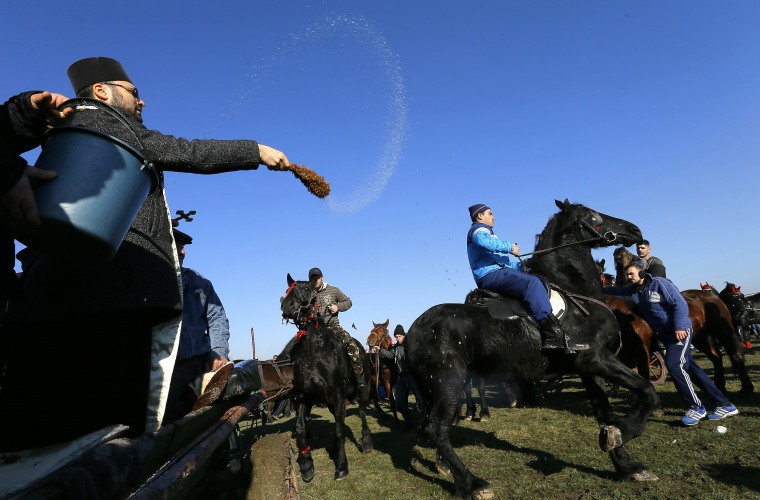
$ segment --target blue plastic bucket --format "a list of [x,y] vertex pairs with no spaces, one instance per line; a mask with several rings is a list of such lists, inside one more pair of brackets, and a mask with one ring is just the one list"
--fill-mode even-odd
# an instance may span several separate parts
[[43,136],[42,151],[36,163],[37,168],[56,171],[58,175],[55,179],[34,186],[34,191],[42,225],[32,233],[18,238],[27,245],[51,256],[90,261],[104,261],[114,256],[147,196],[157,182],[155,171],[146,163],[142,154],[126,143],[109,135],[88,128],[63,126],[51,129]]

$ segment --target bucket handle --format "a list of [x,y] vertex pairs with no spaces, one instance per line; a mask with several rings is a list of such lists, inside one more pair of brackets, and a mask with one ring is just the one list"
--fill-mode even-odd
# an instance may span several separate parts
[[145,160],[145,165],[150,168],[150,165],[145,154],[145,146],[137,133],[120,111],[112,106],[102,101],[93,98],[83,97],[76,97],[66,101],[58,107],[58,110],[62,110],[68,107],[76,107],[76,104],[80,103],[91,104],[100,109],[104,110],[112,116],[116,118],[132,132],[139,146],[139,151]]

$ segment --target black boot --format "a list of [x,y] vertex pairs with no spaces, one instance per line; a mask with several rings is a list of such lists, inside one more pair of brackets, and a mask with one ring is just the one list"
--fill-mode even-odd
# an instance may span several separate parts
[[563,349],[566,353],[571,354],[576,351],[589,349],[589,344],[581,343],[576,343],[570,342],[558,319],[554,315],[550,313],[544,321],[540,325],[542,340],[542,349]]
[[565,342],[565,333],[555,316],[550,313],[540,324],[540,329],[542,341],[542,349],[563,349],[566,347]]

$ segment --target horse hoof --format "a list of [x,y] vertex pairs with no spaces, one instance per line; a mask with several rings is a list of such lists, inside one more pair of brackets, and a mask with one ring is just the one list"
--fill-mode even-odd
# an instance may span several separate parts
[[472,492],[472,500],[490,500],[494,498],[494,493],[490,486],[490,485],[478,489]]
[[481,415],[480,420],[482,422],[486,422],[490,420],[490,416],[488,415]]
[[599,444],[602,451],[608,452],[624,444],[623,443],[621,430],[615,426],[605,426],[601,428],[599,436]]
[[338,481],[343,479],[349,474],[348,470],[336,470],[334,477],[334,480]]
[[647,469],[638,472],[632,475],[632,480],[639,482],[647,482],[658,481],[659,479],[657,476]]
[[446,476],[451,475],[451,471],[449,467],[442,462],[441,461],[437,461],[435,465],[436,469],[439,474],[444,475]]
[[305,473],[303,471],[301,475],[303,482],[308,483],[312,481],[314,477],[314,471],[310,471]]
[[657,418],[662,417],[664,413],[664,412],[661,408],[657,408],[651,412],[650,417]]
[[466,421],[472,421],[473,418],[472,415],[466,415],[463,420]]

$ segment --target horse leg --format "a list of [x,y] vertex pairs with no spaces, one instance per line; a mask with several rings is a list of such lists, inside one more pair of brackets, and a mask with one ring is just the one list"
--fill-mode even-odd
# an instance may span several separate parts
[[747,395],[754,393],[754,386],[748,374],[743,355],[738,351],[729,357],[732,367],[733,372],[739,376],[741,384],[740,394]]
[[731,338],[732,342],[726,340],[724,347],[731,363],[733,372],[740,377],[741,385],[740,394],[748,395],[754,393],[754,386],[748,374],[744,358],[744,356],[736,338],[732,334]]
[[390,369],[384,369],[384,383],[394,421],[397,425],[399,422],[397,410],[397,406],[393,389],[395,382],[393,378],[392,373]]
[[373,448],[373,444],[370,430],[367,423],[366,414],[369,404],[369,400],[365,398],[360,397],[358,398],[359,408],[359,413],[362,424],[362,452],[367,453],[371,452]]
[[349,473],[347,459],[345,451],[345,425],[346,403],[344,395],[339,390],[339,394],[335,398],[333,403],[335,423],[336,441],[335,472],[334,477],[335,480],[340,480],[346,477]]
[[479,394],[481,402],[480,421],[483,422],[490,420],[490,413],[489,408],[487,402],[485,386],[485,378],[481,377],[478,389]]
[[445,467],[438,466],[440,471],[448,469],[453,476],[455,484],[455,497],[460,498],[486,498],[492,496],[489,483],[473,475],[457,455],[451,444],[449,434],[454,418],[459,406],[459,397],[465,380],[461,379],[441,383],[432,388],[430,400],[426,400],[426,411],[429,411],[424,428],[425,433],[436,447],[439,459],[444,463]]
[[[599,351],[578,357],[576,364],[584,373],[582,380],[588,392],[597,421],[602,425],[599,436],[600,447],[609,453],[615,469],[625,477],[632,477],[639,480],[656,480],[655,476],[650,472],[645,465],[627,454],[622,448],[628,442],[642,433],[649,415],[658,405],[658,396],[652,384],[647,380],[634,373],[608,351]],[[630,413],[623,417],[617,417],[612,414],[607,396],[601,385],[594,380],[594,376],[601,376],[606,380],[627,388],[635,394],[633,405]]]
[[380,397],[378,389],[379,388],[377,375],[373,374],[370,377],[370,398],[378,414],[378,418],[382,418],[386,416],[384,411],[380,405]]
[[465,407],[466,409],[464,419],[466,421],[471,421],[475,416],[477,411],[476,406],[472,397],[472,378],[468,377],[467,381],[465,382],[464,393]]
[[[727,394],[725,379],[725,371],[723,363],[722,355],[719,350],[710,345],[707,335],[694,335],[692,342],[695,348],[707,356],[713,365],[713,380],[715,385],[723,394]],[[725,339],[720,339],[722,344]]]
[[306,417],[310,411],[311,406],[299,400],[296,419],[296,438],[299,454],[297,461],[301,474],[302,479],[306,482],[310,482],[314,476],[314,465],[311,453],[311,448],[306,441]]

